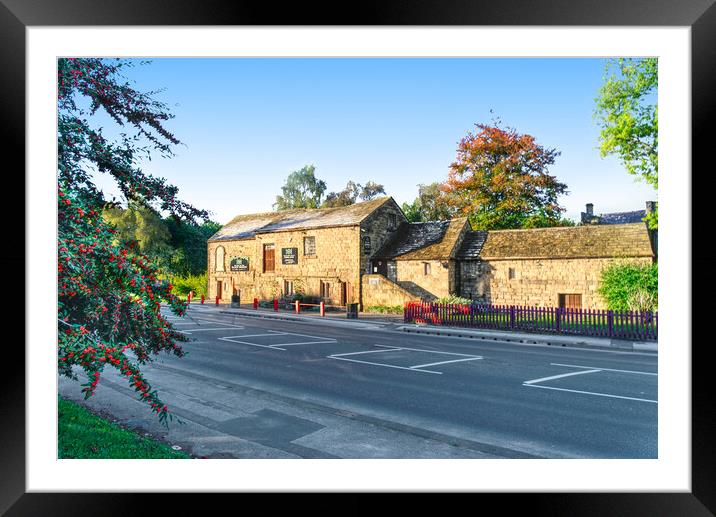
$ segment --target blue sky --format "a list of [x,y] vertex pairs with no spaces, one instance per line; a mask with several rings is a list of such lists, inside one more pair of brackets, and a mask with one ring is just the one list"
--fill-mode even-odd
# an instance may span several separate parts
[[[166,124],[184,144],[176,149],[176,156],[168,160],[156,158],[144,164],[145,171],[178,186],[181,199],[212,212],[212,219],[224,224],[236,214],[269,211],[288,174],[308,164],[315,164],[317,177],[327,182],[328,191],[341,190],[349,179],[362,184],[370,180],[382,183],[399,204],[415,199],[418,184],[444,180],[460,139],[478,123],[489,123],[498,116],[504,125],[534,136],[539,144],[562,152],[549,172],[568,185],[569,194],[559,198],[567,217],[577,220],[586,203],[592,202],[596,213],[643,209],[646,200],[656,200],[656,191],[626,173],[615,157],[601,158],[597,149],[599,131],[593,116],[594,104],[604,73],[604,59],[428,58],[304,58],[192,59],[166,58],[129,69],[126,75],[140,91],[164,89],[156,97],[166,102],[176,117]],[[108,193],[114,192],[109,182],[98,179],[98,184]],[[98,123],[110,129],[111,124],[99,116]]]

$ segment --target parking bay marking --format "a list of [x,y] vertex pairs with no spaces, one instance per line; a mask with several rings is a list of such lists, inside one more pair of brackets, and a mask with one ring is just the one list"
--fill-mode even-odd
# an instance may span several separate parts
[[[328,358],[339,360],[386,367],[426,373],[439,374],[443,374],[443,372],[423,369],[425,367],[457,362],[477,360],[483,359],[483,356],[472,356],[472,355],[421,349],[417,349],[405,347],[396,347],[384,345],[374,345],[385,349],[383,350],[374,350],[337,354],[330,355]],[[453,360],[435,362],[407,367],[400,366],[383,363],[379,363],[348,358],[345,356],[352,356],[366,354],[373,354],[394,351],[400,351],[407,350],[421,352],[459,356],[465,356],[465,358]]]
[[650,375],[655,376],[659,374],[650,372],[623,370],[588,366],[562,364],[558,363],[549,363],[553,366],[560,366],[586,369],[582,371],[572,372],[523,382],[523,386],[583,394],[612,398],[645,402],[650,403],[659,403],[656,400],[625,396],[571,389],[540,385],[536,383],[570,376],[608,371],[632,374]]
[[[325,338],[321,337],[289,332],[284,332],[269,330],[268,333],[220,337],[220,340],[264,348],[286,351],[286,349],[280,347],[287,346],[292,346],[312,344],[332,344],[338,342],[333,338]],[[244,341],[236,338],[258,337],[279,336],[288,336],[290,335],[319,339],[316,341],[308,341],[288,343],[277,343],[269,345],[265,345],[261,344]]]

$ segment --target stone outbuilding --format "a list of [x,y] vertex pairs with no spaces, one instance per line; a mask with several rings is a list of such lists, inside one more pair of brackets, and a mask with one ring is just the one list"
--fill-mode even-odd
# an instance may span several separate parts
[[588,224],[572,227],[490,231],[473,231],[466,217],[446,221],[409,223],[397,203],[390,196],[377,199],[339,208],[292,210],[237,216],[208,240],[208,297],[228,301],[232,294],[239,294],[244,303],[256,298],[263,300],[299,293],[320,298],[330,305],[360,304],[364,307],[380,305],[393,306],[416,300],[431,300],[453,295],[491,304],[601,309],[606,307],[597,292],[602,268],[617,261],[650,264],[656,259],[652,240],[645,223],[611,224]]

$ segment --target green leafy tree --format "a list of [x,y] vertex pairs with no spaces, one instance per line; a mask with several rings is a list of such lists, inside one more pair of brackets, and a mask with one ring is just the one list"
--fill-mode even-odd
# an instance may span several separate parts
[[181,220],[170,216],[164,220],[170,234],[170,245],[173,250],[170,270],[175,276],[186,277],[200,275],[207,272],[207,240],[221,228],[221,224],[210,220],[205,221],[201,224]]
[[658,267],[656,263],[644,265],[622,261],[606,267],[602,270],[598,292],[611,310],[626,311],[630,310],[637,311],[652,311],[658,309]]
[[301,169],[293,172],[289,175],[282,189],[282,195],[278,195],[273,206],[275,210],[283,210],[301,208],[318,208],[321,204],[322,197],[327,187],[325,181],[315,178],[315,167],[312,165],[307,165]]
[[[122,239],[117,229],[102,218],[102,211],[107,201],[92,180],[94,173],[107,174],[115,180],[127,203],[143,204],[187,220],[207,219],[207,213],[177,199],[178,188],[147,174],[139,166],[140,158],[156,153],[168,157],[179,140],[163,126],[172,116],[164,104],[155,100],[151,93],[142,93],[131,87],[122,76],[133,62],[118,60],[62,58],[57,61],[58,115],[58,368],[61,375],[76,378],[75,368],[80,367],[88,378],[82,388],[87,398],[93,394],[105,368],[112,367],[120,371],[141,401],[146,402],[165,424],[172,415],[139,368],[161,352],[184,355],[180,342],[187,339],[177,332],[160,312],[161,302],[166,301],[174,314],[183,315],[187,306],[171,293],[173,285],[160,279],[162,273],[155,263],[139,249],[138,241]],[[122,133],[118,140],[110,141],[91,122],[91,116],[102,109],[118,124],[133,134]]]
[[366,201],[373,199],[381,194],[385,194],[384,186],[376,183],[372,181],[368,181],[365,185],[358,184],[349,179],[345,188],[340,192],[330,192],[321,206],[322,208],[326,208],[348,206],[356,203],[359,199]]
[[[606,76],[596,101],[595,117],[600,127],[599,147],[601,156],[613,155],[618,157],[628,173],[633,175],[658,189],[658,62],[657,58],[621,58],[608,60],[606,64]],[[651,228],[658,229],[658,210],[646,217]]]
[[455,216],[457,211],[448,200],[448,195],[443,189],[440,183],[436,182],[428,185],[422,184],[418,184],[418,195],[412,204],[404,203],[402,209],[406,216],[409,222],[414,222],[437,221],[448,220]]
[[522,228],[539,223],[542,227],[558,224],[565,209],[558,205],[558,196],[567,193],[567,186],[548,173],[549,166],[553,165],[560,153],[555,149],[550,149],[537,144],[533,136],[519,133],[513,128],[502,129],[497,123],[492,125],[476,124],[477,133],[470,132],[459,143],[456,160],[451,164],[448,179],[440,188],[446,193],[445,201],[454,210],[468,216],[474,229],[501,229]]

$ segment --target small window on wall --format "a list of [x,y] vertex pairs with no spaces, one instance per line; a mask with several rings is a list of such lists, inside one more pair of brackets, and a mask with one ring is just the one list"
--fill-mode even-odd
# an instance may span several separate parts
[[423,262],[424,275],[430,275],[431,273],[431,264],[426,262],[424,264]]
[[320,294],[321,298],[330,298],[330,283],[321,281],[320,288]]
[[309,237],[304,237],[304,255],[311,256],[316,255],[316,247],[315,236],[311,236]]
[[390,215],[389,213],[389,230],[395,230],[397,226],[397,220],[396,215],[391,213]]
[[293,281],[286,281],[288,280],[284,281],[284,294],[285,296],[289,296],[294,294],[294,285]]
[[510,279],[511,280],[516,278],[516,272],[515,268],[508,268],[508,279]]
[[215,256],[215,271],[220,272],[224,272],[224,262],[225,252],[224,247],[220,246],[216,249]]

